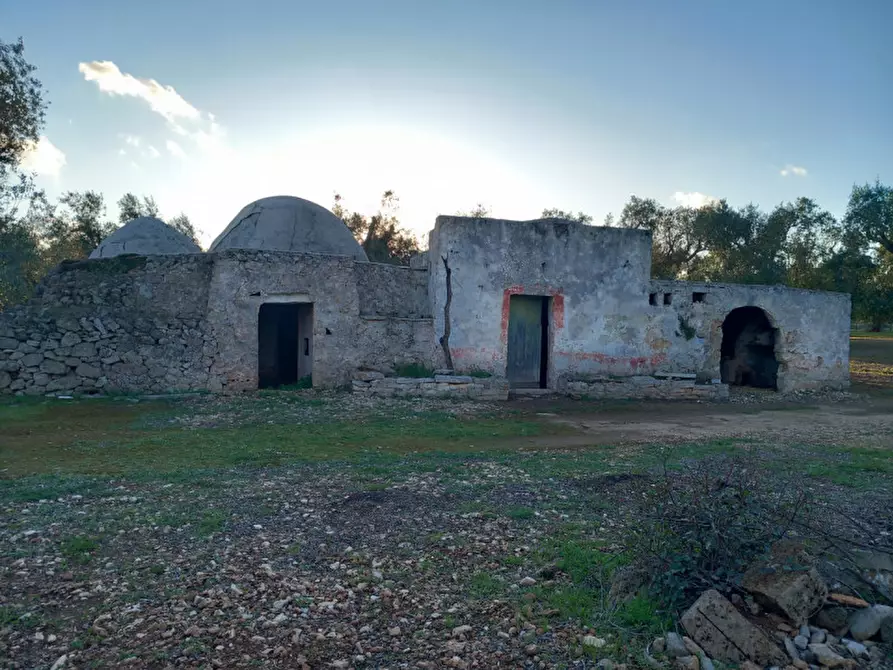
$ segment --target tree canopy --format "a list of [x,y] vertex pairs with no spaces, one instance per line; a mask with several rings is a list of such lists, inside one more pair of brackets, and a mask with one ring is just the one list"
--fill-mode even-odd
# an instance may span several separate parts
[[401,227],[397,214],[399,207],[399,200],[393,191],[388,190],[383,193],[378,212],[369,216],[347,210],[344,206],[342,197],[336,193],[332,211],[344,221],[364,250],[370,261],[402,265],[408,264],[410,256],[419,250],[418,240],[408,231]]

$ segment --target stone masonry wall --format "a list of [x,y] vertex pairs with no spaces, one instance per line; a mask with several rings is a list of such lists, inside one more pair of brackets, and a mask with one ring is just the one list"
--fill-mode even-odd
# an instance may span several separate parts
[[313,303],[313,387],[329,388],[350,385],[352,372],[362,368],[386,368],[400,362],[428,362],[437,360],[427,308],[419,294],[419,286],[424,286],[426,272],[384,265],[356,262],[352,258],[314,254],[230,250],[216,254],[208,301],[208,325],[220,343],[219,353],[212,367],[212,390],[245,390],[257,388],[257,332],[259,307],[266,302]]
[[438,397],[465,397],[484,400],[507,400],[509,390],[507,380],[455,375],[438,375],[428,378],[386,377],[377,372],[358,373],[352,383],[352,392],[371,396],[384,397],[433,396]]
[[414,269],[409,267],[378,263],[354,263],[354,270],[359,302],[360,314],[366,316],[409,318],[431,318],[431,305],[428,296],[428,273],[426,269]]
[[441,216],[430,236],[429,281],[436,337],[443,335],[446,297],[446,273],[442,257],[450,264],[452,288],[450,349],[457,372],[481,369],[501,378],[506,376],[509,306],[512,295],[523,294],[550,297],[548,388],[557,388],[560,379],[585,374],[633,375],[651,372],[643,337],[645,320],[641,302],[648,286],[651,257],[651,235],[647,231],[597,227],[557,220],[515,221]]
[[727,384],[718,383],[697,383],[695,379],[651,376],[633,376],[622,378],[607,377],[565,382],[562,387],[563,392],[575,398],[610,399],[650,399],[673,400],[702,400],[717,401],[729,399],[729,388]]
[[769,286],[666,281],[652,281],[649,290],[655,297],[653,306],[644,298],[642,304],[649,318],[645,338],[658,371],[695,373],[700,380],[719,379],[723,321],[733,309],[748,306],[761,308],[777,331],[775,353],[778,363],[778,387],[780,391],[816,388],[845,388],[849,383],[850,296],[846,294]]
[[88,393],[100,391],[164,391],[206,389],[211,365],[217,343],[204,324],[210,261],[203,254],[178,256],[122,257],[63,263],[46,277],[29,304],[0,313],[0,393]]

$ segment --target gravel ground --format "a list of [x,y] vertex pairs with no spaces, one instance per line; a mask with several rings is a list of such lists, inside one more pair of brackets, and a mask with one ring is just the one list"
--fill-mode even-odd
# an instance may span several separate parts
[[[609,608],[602,599],[611,583],[593,571],[582,584],[597,606],[578,604],[579,575],[558,559],[569,543],[596,550],[585,559],[594,564],[623,553],[626,526],[659,470],[658,457],[632,442],[628,448],[610,448],[590,439],[588,448],[561,449],[544,442],[544,452],[419,455],[253,469],[245,467],[117,479],[85,478],[58,488],[39,501],[11,489],[0,509],[0,668],[176,667],[365,668],[589,668],[605,657],[634,666],[641,657],[640,645],[667,624],[664,615],[649,609],[643,617]],[[224,399],[203,397],[187,402],[188,411],[145,419],[191,430],[264,423],[296,424],[353,419],[363,421],[385,414],[390,420],[435,410],[470,419],[495,409],[478,403],[415,401],[376,402],[347,395],[280,395]],[[882,477],[869,487],[840,486],[825,479],[803,479],[820,498],[813,510],[827,532],[874,546],[889,546],[893,532],[893,497]],[[780,445],[738,444],[771,469]],[[800,463],[795,452],[785,455],[789,475],[819,457],[836,464],[807,446]],[[551,422],[550,413],[502,405],[498,411],[510,421],[513,412],[526,412]],[[660,403],[647,416],[677,411]],[[620,427],[631,419],[627,410],[613,418]],[[582,647],[583,638],[600,640],[600,648]]]

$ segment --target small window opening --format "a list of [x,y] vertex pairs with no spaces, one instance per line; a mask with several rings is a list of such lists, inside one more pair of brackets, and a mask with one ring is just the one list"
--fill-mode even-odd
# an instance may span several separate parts
[[706,292],[693,292],[692,297],[692,303],[704,303],[706,298]]
[[671,305],[672,303],[672,294],[670,293],[664,293],[663,296],[663,304],[666,305]]
[[304,338],[304,355],[309,357],[310,353],[310,342],[309,338]]
[[655,305],[659,304],[657,299],[658,295],[657,293],[650,293],[649,296],[649,304],[651,305]]

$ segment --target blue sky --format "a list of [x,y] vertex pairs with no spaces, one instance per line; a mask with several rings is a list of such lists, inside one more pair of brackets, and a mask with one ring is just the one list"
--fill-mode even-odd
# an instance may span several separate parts
[[497,217],[534,218],[547,206],[586,211],[600,221],[610,212],[618,213],[631,193],[672,204],[725,196],[734,204],[757,203],[766,208],[806,194],[839,216],[854,182],[893,181],[893,48],[889,39],[893,2],[864,0],[532,2],[456,1],[227,2],[161,0],[151,3],[45,1],[7,5],[2,11],[2,39],[21,37],[51,100],[44,143],[31,162],[48,192],[88,188],[102,191],[111,204],[126,191],[154,195],[166,216],[187,212],[209,242],[248,201],[273,194],[294,194],[330,206],[337,190],[352,209],[372,212],[383,189],[397,190],[404,223],[420,234],[431,228],[437,213],[451,214],[483,202]]

